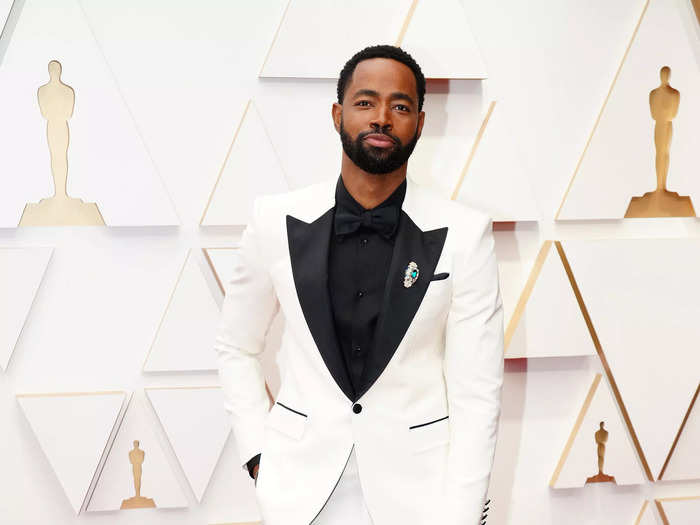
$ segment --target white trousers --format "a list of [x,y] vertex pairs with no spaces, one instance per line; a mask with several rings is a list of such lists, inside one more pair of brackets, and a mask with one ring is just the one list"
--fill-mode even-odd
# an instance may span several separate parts
[[374,525],[365,503],[360,484],[358,468],[353,448],[349,459],[339,481],[326,504],[311,525]]

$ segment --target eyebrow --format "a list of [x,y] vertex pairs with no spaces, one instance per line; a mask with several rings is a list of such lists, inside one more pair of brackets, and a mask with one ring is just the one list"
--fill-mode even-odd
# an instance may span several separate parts
[[[405,100],[415,106],[415,100],[409,95],[403,92],[394,92],[390,94],[390,99],[395,100]],[[368,96],[372,97],[379,98],[380,95],[376,90],[366,89],[361,89],[354,93],[353,99],[363,96]]]

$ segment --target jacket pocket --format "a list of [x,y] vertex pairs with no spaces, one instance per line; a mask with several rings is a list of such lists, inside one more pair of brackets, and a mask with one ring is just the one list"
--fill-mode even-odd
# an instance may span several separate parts
[[409,441],[410,447],[414,453],[416,453],[434,448],[449,443],[449,416],[443,417],[416,424],[409,427]]
[[295,409],[285,404],[276,401],[265,419],[265,426],[272,428],[294,439],[300,439],[303,435],[307,422],[308,416],[302,412]]

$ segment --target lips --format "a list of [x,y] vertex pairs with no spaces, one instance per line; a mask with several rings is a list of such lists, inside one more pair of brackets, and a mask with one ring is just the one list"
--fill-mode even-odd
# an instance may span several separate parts
[[366,135],[363,140],[370,145],[375,147],[382,148],[388,148],[393,147],[395,143],[393,139],[388,136],[384,134],[378,133],[371,133],[373,134]]

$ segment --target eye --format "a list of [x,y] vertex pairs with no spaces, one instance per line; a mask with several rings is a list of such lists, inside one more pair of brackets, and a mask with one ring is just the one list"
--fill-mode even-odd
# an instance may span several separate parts
[[402,104],[398,104],[394,107],[396,108],[400,111],[405,112],[409,112],[410,110],[411,109],[407,106]]
[[370,105],[370,102],[367,100],[360,100],[355,103],[356,106],[361,106],[366,107]]

